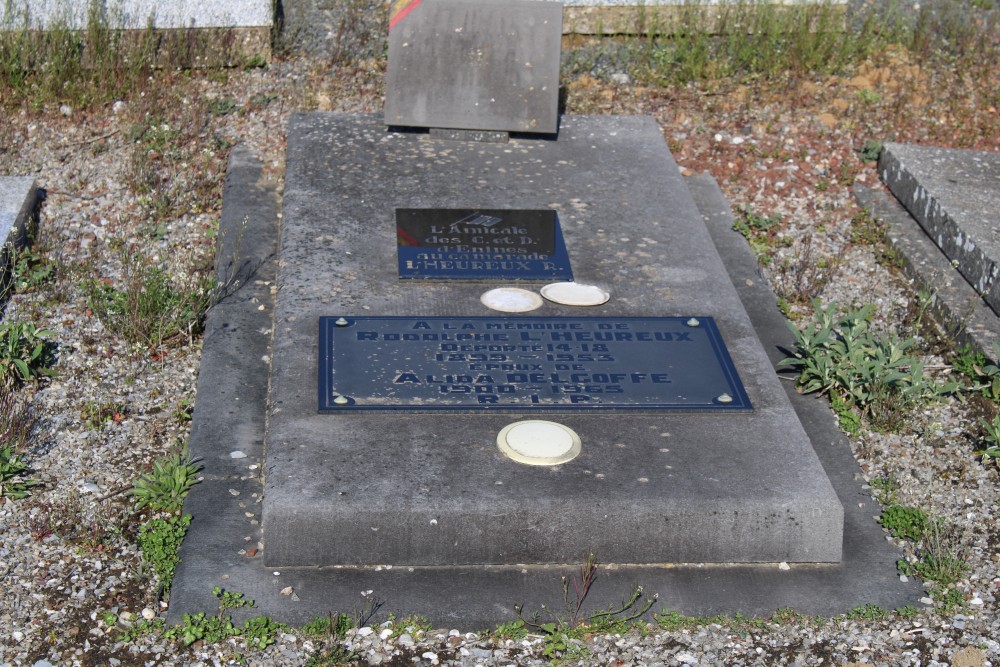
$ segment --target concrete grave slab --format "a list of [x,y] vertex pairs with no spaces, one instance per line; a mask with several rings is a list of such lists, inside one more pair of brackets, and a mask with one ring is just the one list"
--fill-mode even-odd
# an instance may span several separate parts
[[31,220],[39,201],[39,193],[35,180],[30,177],[0,177],[0,276],[7,276],[11,248],[20,246],[24,241],[31,225]]
[[[561,605],[560,576],[575,576],[578,565],[383,568],[379,567],[330,567],[270,568],[262,560],[259,528],[267,363],[241,363],[232,358],[267,360],[273,302],[270,282],[277,262],[277,200],[273,185],[261,180],[262,165],[242,148],[235,149],[227,176],[220,239],[246,238],[241,247],[220,248],[220,266],[231,267],[233,254],[255,268],[254,279],[244,282],[237,293],[209,313],[199,377],[199,394],[190,443],[192,454],[203,460],[205,481],[193,487],[183,509],[195,516],[183,545],[171,593],[168,623],[181,623],[183,613],[215,613],[219,602],[211,593],[214,586],[242,592],[257,603],[253,609],[236,611],[235,617],[263,614],[286,623],[299,623],[334,612],[351,612],[364,604],[358,592],[369,591],[386,605],[376,622],[390,611],[401,617],[420,613],[437,626],[475,630],[515,619],[514,604],[525,604],[525,612]],[[843,560],[837,565],[793,565],[785,571],[773,564],[712,566],[702,564],[601,567],[587,602],[587,611],[616,605],[636,582],[644,587],[646,596],[661,595],[653,610],[670,609],[689,615],[740,614],[767,617],[780,608],[791,608],[801,613],[832,616],[869,603],[889,610],[918,602],[922,590],[917,580],[901,583],[894,564],[903,555],[884,539],[884,532],[872,518],[880,511],[863,486],[859,469],[826,401],[796,394],[791,383],[783,384],[845,509]],[[758,277],[756,260],[743,238],[732,230],[732,213],[717,185],[707,175],[685,179],[772,362],[785,355],[778,349],[792,343],[773,294]],[[219,275],[224,280],[232,272],[223,268]]]
[[944,326],[947,335],[954,338],[960,345],[968,345],[992,359],[995,357],[994,344],[1000,344],[1000,318],[956,269],[948,258],[900,203],[882,189],[869,188],[856,184],[853,189],[856,201],[887,228],[887,241],[899,253],[903,261],[903,270],[920,288],[934,294],[934,299],[930,306],[931,311]]
[[525,0],[396,0],[391,4],[386,98],[384,116],[386,125],[467,130],[555,133],[558,127],[558,100],[562,7],[560,2]]
[[[575,562],[590,548],[608,563],[840,561],[843,511],[767,359],[652,118],[565,117],[558,141],[516,140],[508,144],[456,143],[386,132],[377,118],[368,115],[298,114],[290,123],[267,449],[264,525],[265,561],[274,566],[395,564],[416,566]],[[480,302],[481,284],[414,285],[398,280],[395,256],[395,207],[557,208],[577,281],[604,287],[613,297],[585,315],[616,316],[713,316],[755,410],[731,415],[669,414],[610,415],[568,410],[556,419],[581,435],[583,452],[571,462],[556,468],[523,466],[504,459],[495,443],[499,431],[522,416],[484,412],[442,416],[396,413],[317,414],[317,318],[361,314],[458,317],[492,315]],[[546,302],[533,316],[582,316],[580,309]]]
[[879,173],[883,181],[974,288],[986,301],[996,313],[1000,314],[1000,182],[1000,153],[926,147],[914,145],[890,143],[885,145],[879,160]]

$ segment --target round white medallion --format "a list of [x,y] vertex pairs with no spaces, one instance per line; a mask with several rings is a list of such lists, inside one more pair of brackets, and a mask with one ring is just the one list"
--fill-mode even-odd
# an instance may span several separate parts
[[558,465],[574,459],[581,452],[581,440],[575,431],[559,423],[541,420],[527,420],[510,424],[500,431],[497,438],[497,444],[504,455],[515,461],[531,465]]
[[540,291],[545,298],[556,303],[573,306],[596,306],[607,302],[610,297],[609,292],[597,286],[581,284],[574,282],[559,282],[544,286]]
[[503,312],[527,312],[537,309],[544,303],[539,295],[533,292],[519,288],[503,287],[488,291],[481,296],[481,302],[489,308]]

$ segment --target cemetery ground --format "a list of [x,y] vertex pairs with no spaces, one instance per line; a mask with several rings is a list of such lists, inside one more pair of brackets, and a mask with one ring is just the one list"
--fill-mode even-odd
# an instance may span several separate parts
[[[777,70],[669,51],[650,40],[569,38],[563,50],[566,113],[653,115],[684,172],[711,172],[736,210],[736,229],[745,235],[784,311],[798,328],[833,308],[843,334],[851,328],[868,351],[902,348],[906,372],[922,361],[925,374],[893,384],[861,358],[851,387],[824,385],[875,501],[872,514],[905,553],[899,575],[922,579],[927,593],[918,606],[895,610],[859,605],[843,617],[815,618],[780,609],[771,618],[687,618],[672,611],[666,590],[641,622],[602,618],[577,626],[574,592],[551,625],[535,628],[516,622],[497,628],[436,628],[420,618],[394,619],[360,591],[355,599],[331,601],[330,615],[295,629],[264,618],[229,622],[228,613],[247,604],[236,591],[219,591],[220,613],[165,626],[173,559],[186,525],[178,503],[198,472],[183,452],[193,411],[204,313],[233,286],[211,280],[227,157],[236,143],[249,148],[281,187],[287,117],[296,110],[381,111],[385,66],[383,30],[352,1],[338,29],[343,46],[328,58],[283,52],[271,63],[221,70],[150,69],[119,79],[77,76],[73,87],[5,73],[0,120],[0,174],[33,176],[45,191],[34,243],[16,254],[0,334],[0,664],[447,664],[792,664],[965,665],[979,667],[1000,661],[1000,404],[1000,370],[984,356],[959,348],[951,325],[934,323],[929,314],[933,292],[912,287],[877,222],[853,202],[852,185],[879,186],[874,161],[884,140],[1000,151],[1000,40],[996,8],[974,1],[957,22],[879,42],[856,58],[826,66],[787,63]],[[847,368],[837,352],[821,345],[810,353]]]

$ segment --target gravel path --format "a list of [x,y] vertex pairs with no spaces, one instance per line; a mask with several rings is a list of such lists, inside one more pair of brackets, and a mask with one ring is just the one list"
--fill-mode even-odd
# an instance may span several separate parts
[[[0,174],[35,176],[48,195],[41,212],[39,253],[56,267],[55,280],[14,294],[3,320],[29,319],[50,330],[59,345],[56,379],[17,391],[39,419],[23,456],[40,484],[28,499],[0,502],[0,665],[299,665],[309,663],[519,665],[549,664],[552,642],[540,635],[506,636],[479,628],[433,629],[380,616],[342,638],[286,628],[266,649],[252,648],[245,637],[187,646],[151,631],[122,642],[121,633],[145,619],[163,618],[168,602],[136,547],[136,533],[150,513],[133,511],[126,490],[157,456],[176,451],[187,435],[199,363],[199,338],[181,336],[155,348],[126,342],[106,328],[90,307],[88,281],[116,285],[127,278],[130,257],[145,256],[180,282],[194,280],[211,266],[228,148],[238,141],[248,146],[280,180],[283,171],[284,129],[293,110],[379,111],[384,61],[362,55],[334,64],[299,57],[265,69],[194,76],[161,72],[142,96],[88,112],[54,105],[8,111],[0,120]],[[896,60],[862,68],[853,76],[754,89],[664,90],[632,84],[623,72],[597,69],[567,83],[568,113],[649,113],[656,117],[682,168],[712,172],[735,207],[782,219],[765,273],[794,315],[805,312],[809,295],[840,304],[874,304],[878,328],[912,331],[915,295],[874,247],[857,242],[857,209],[847,190],[851,182],[877,183],[876,171],[857,156],[868,137],[1000,150],[1000,121],[989,100],[936,73]],[[947,603],[927,597],[918,611],[862,610],[851,616],[817,620],[784,613],[772,619],[679,619],[666,613],[642,629],[570,639],[556,654],[569,664],[652,665],[949,665],[972,667],[1000,664],[1000,578],[998,469],[973,454],[982,442],[978,418],[996,408],[979,400],[950,400],[917,410],[898,435],[862,430],[851,445],[874,494],[884,496],[888,478],[898,504],[920,507],[941,521],[940,547],[958,554],[968,566]],[[932,545],[901,545],[912,559]],[[880,101],[863,101],[857,92],[878,90]],[[939,363],[943,345],[929,348],[930,362]],[[922,105],[907,104],[919,92]]]

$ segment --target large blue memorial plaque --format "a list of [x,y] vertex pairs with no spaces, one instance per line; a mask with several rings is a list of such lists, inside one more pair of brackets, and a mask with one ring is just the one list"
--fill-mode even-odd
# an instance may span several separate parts
[[444,280],[565,281],[572,280],[572,272],[556,213],[552,210],[482,209],[396,209],[399,275],[400,279]]
[[473,412],[485,410],[515,412],[540,411],[746,411],[753,408],[712,317],[602,317],[580,318],[548,317],[520,318],[472,317],[342,317],[320,317],[318,390],[320,412],[387,410]]

